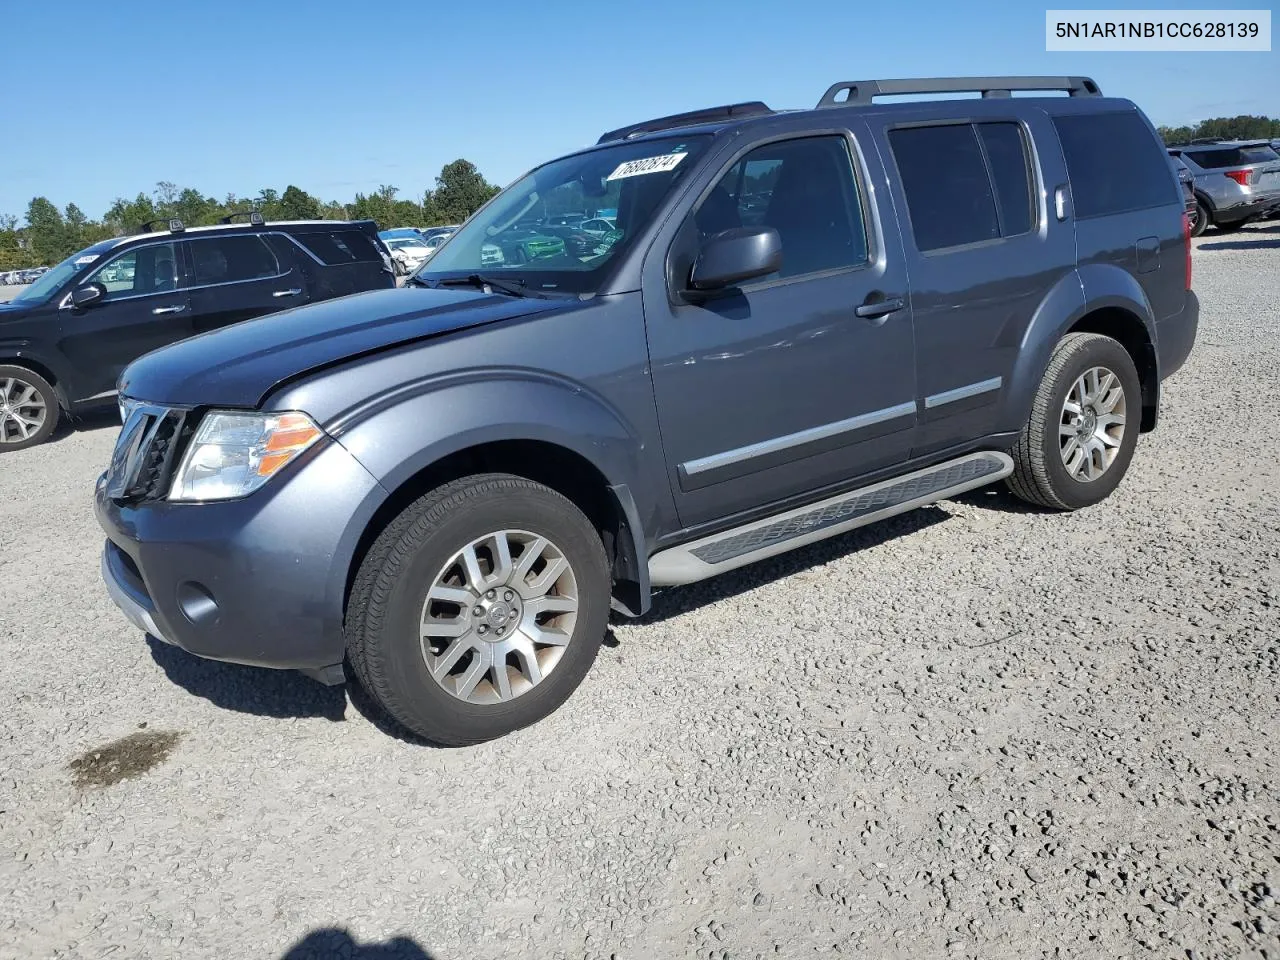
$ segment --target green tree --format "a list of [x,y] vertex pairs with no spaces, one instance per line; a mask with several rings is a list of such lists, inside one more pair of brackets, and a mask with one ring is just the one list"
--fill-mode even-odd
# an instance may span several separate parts
[[38,263],[52,264],[62,260],[76,249],[74,235],[57,207],[45,197],[36,197],[30,201],[27,213],[28,228],[27,234]]
[[469,160],[459,159],[443,167],[429,196],[429,210],[434,224],[460,223],[468,217],[499,192],[499,188],[489,183]]
[[293,185],[288,185],[285,190],[279,202],[283,219],[300,220],[319,219],[321,215],[321,206],[319,201],[308,193]]

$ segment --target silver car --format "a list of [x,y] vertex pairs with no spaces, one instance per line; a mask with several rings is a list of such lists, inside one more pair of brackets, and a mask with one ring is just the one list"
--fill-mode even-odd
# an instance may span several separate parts
[[1169,147],[1169,153],[1180,160],[1192,175],[1198,213],[1193,233],[1198,236],[1210,224],[1224,231],[1234,230],[1253,220],[1276,214],[1280,209],[1280,156],[1268,140],[1196,142]]

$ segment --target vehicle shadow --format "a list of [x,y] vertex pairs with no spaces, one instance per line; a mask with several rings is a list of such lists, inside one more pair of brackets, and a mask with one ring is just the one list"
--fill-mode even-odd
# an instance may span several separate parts
[[613,622],[643,625],[658,623],[719,601],[729,599],[805,570],[928,528],[947,520],[951,514],[932,504],[781,555],[688,586],[665,588],[654,594],[652,609],[642,617],[632,621],[614,613]]
[[275,718],[299,718],[322,717],[334,722],[343,721],[346,709],[346,694],[342,686],[328,686],[294,671],[271,669],[218,662],[197,657],[151,636],[146,636],[151,656],[173,683],[225,710]]
[[314,929],[280,956],[280,960],[329,960],[333,958],[344,958],[348,960],[434,960],[433,956],[409,936],[397,936],[382,942],[360,944],[346,929],[334,927]]
[[1260,239],[1253,240],[1244,239],[1228,241],[1218,241],[1202,243],[1199,249],[1204,250],[1254,250],[1272,248],[1280,248],[1280,239]]
[[51,443],[61,442],[81,432],[110,428],[118,430],[121,424],[119,410],[113,405],[105,405],[79,414],[74,417],[63,417],[54,432],[46,442]]
[[1017,514],[1051,514],[1059,511],[1036,505],[1023,500],[1013,494],[1003,483],[999,483],[967,492],[953,498],[956,502],[998,512]]

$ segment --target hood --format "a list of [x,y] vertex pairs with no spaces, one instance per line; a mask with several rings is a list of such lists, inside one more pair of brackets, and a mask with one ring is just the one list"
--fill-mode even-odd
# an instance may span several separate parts
[[562,308],[564,301],[491,295],[472,290],[396,288],[363,293],[280,312],[188,339],[145,355],[130,365],[120,377],[120,394],[159,405],[255,407],[276,385],[339,362],[462,329]]

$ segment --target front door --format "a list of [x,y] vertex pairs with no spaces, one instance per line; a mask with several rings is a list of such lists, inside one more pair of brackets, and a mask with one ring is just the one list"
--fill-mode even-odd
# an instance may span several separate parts
[[[813,492],[907,460],[916,421],[913,339],[909,309],[888,307],[907,298],[907,278],[892,217],[884,217],[884,230],[871,229],[872,182],[882,191],[883,172],[874,157],[868,169],[851,135],[841,134],[779,139],[745,148],[729,159],[673,239],[667,261],[667,285],[659,290],[646,278],[645,307],[654,391],[670,478],[682,526],[695,526]],[[772,225],[781,236],[783,268],[717,299],[691,304],[678,295],[701,244],[718,231],[749,225]]]
[[192,266],[192,323],[195,334],[203,333],[306,302],[304,278],[292,262],[278,257],[262,236],[252,233],[225,233],[206,237],[191,237],[185,241]]
[[65,307],[59,311],[59,346],[73,373],[74,388],[68,387],[73,402],[111,395],[121,373],[133,360],[151,351],[191,335],[191,300],[178,242],[165,241],[136,246],[110,259],[84,281],[101,283],[107,291],[105,298],[85,308]]

